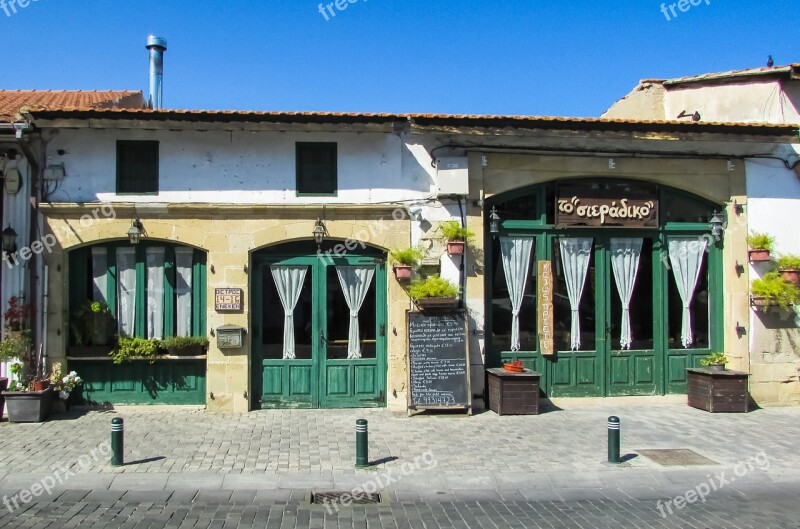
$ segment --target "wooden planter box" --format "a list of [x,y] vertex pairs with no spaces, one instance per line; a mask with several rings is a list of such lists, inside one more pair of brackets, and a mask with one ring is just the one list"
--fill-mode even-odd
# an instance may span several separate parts
[[52,395],[52,389],[48,388],[43,391],[15,392],[3,392],[6,402],[9,422],[41,422],[47,419],[50,410]]
[[114,347],[110,345],[106,345],[102,346],[72,346],[67,348],[67,356],[71,358],[105,358],[109,357],[109,354]]
[[540,374],[536,372],[527,370],[521,373],[508,372],[503,368],[488,368],[489,408],[499,415],[539,415]]
[[416,305],[422,310],[437,310],[456,309],[460,303],[458,298],[435,297],[433,298],[421,298],[415,301]]
[[687,369],[688,391],[688,404],[693,407],[714,413],[718,412],[739,413],[745,413],[749,411],[748,374],[743,372],[728,370],[720,371],[704,368]]

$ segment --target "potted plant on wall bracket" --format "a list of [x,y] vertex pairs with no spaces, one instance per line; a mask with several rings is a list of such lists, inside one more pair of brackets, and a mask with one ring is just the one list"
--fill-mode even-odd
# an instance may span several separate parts
[[395,276],[398,281],[409,281],[412,276],[413,269],[419,265],[423,257],[423,252],[421,248],[417,247],[409,247],[404,249],[392,250],[389,254],[390,262],[392,262]]
[[800,256],[792,255],[781,255],[777,261],[777,266],[779,273],[783,279],[797,286],[800,286]]
[[751,288],[751,305],[758,307],[763,307],[765,311],[771,306],[776,306],[782,309],[787,309],[792,306],[800,303],[800,288],[782,278],[777,270],[767,273],[762,277],[753,281]]
[[475,234],[455,220],[450,220],[441,224],[440,228],[442,235],[447,242],[447,251],[449,255],[460,255],[464,253],[466,244],[474,238]]
[[87,300],[69,315],[69,323],[74,345],[68,349],[69,356],[78,357],[102,357],[108,354],[112,347],[117,326],[117,321],[111,313],[109,308],[104,302]]
[[754,232],[747,236],[747,243],[749,247],[749,262],[766,262],[770,260],[770,255],[775,241],[774,237],[764,233]]
[[421,310],[438,309],[448,309],[457,308],[459,301],[458,297],[460,289],[453,283],[436,275],[432,275],[424,279],[417,280],[412,283],[408,290],[409,295],[415,303]]
[[206,337],[186,336],[175,336],[163,339],[160,343],[161,348],[165,351],[167,355],[174,356],[200,356],[205,355],[210,341]]

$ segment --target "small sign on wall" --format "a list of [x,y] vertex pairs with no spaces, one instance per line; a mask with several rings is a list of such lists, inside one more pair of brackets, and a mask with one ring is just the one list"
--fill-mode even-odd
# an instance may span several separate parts
[[553,282],[552,263],[548,259],[547,261],[538,261],[537,275],[538,279],[537,286],[537,324],[539,338],[540,352],[543,356],[555,354],[553,339],[553,324],[554,320],[553,309]]
[[243,290],[240,288],[215,288],[215,311],[242,311],[242,306],[241,300]]

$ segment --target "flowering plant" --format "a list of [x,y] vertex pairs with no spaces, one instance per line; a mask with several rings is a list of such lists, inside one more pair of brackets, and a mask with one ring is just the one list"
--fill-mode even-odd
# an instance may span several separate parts
[[32,307],[23,303],[20,303],[20,298],[16,296],[12,296],[8,301],[8,309],[3,313],[5,327],[11,330],[16,331],[23,329],[23,325],[29,321],[33,313]]
[[82,384],[82,380],[75,371],[71,371],[68,375],[62,378],[63,387],[65,392],[70,392],[76,387]]
[[51,381],[51,386],[54,390],[59,391],[60,397],[65,400],[69,397],[69,395],[77,386],[81,385],[83,381],[74,370],[70,372],[65,376],[62,376],[62,371],[60,366],[56,365],[53,369],[50,379]]

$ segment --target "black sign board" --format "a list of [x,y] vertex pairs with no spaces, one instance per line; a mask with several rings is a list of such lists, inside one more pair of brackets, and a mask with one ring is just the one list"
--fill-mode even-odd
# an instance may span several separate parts
[[409,415],[411,410],[430,409],[454,409],[463,408],[472,414],[472,398],[470,382],[470,370],[466,320],[463,311],[457,312],[436,313],[408,312],[409,374],[408,397]]

